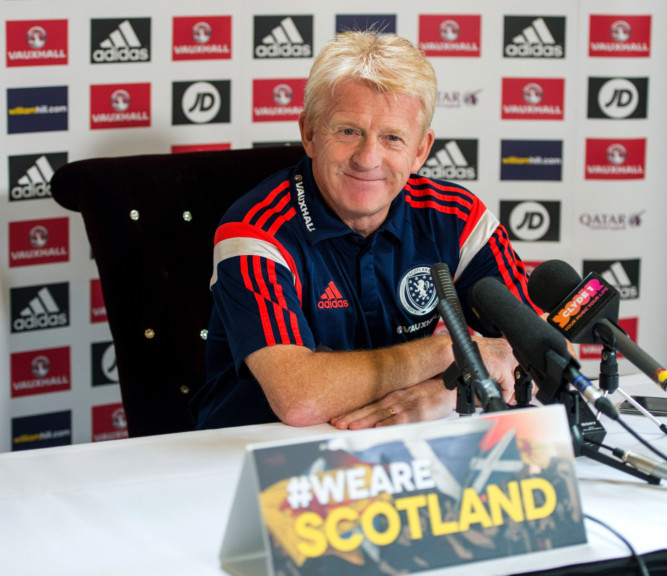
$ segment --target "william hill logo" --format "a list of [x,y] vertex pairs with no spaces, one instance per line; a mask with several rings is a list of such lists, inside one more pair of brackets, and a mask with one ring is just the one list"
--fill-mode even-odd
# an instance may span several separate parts
[[151,23],[150,18],[135,18],[131,19],[91,19],[91,63],[95,64],[114,63],[133,63],[150,61]]

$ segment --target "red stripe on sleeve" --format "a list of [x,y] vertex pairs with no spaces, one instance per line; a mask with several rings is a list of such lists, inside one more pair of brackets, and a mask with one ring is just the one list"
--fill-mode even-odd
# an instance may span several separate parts
[[255,205],[246,215],[243,222],[250,225],[252,219],[259,211],[272,203],[276,196],[288,187],[289,187],[289,181],[286,180],[268,194],[266,198],[261,202]]
[[459,238],[459,245],[460,249],[464,245],[486,211],[486,207],[482,202],[477,199],[476,198],[472,205],[463,231]]
[[[248,257],[241,257],[241,272],[244,280],[244,284],[246,288],[255,294],[255,298],[257,303],[263,330],[267,345],[275,345],[276,343],[270,321],[268,311],[266,305],[266,300],[261,294],[254,290],[250,273],[248,262]],[[254,265],[252,270],[256,272]],[[254,260],[258,259],[253,257]]]
[[218,227],[215,234],[214,245],[228,238],[245,238],[262,240],[275,246],[283,257],[295,279],[295,288],[300,302],[302,302],[302,286],[295,263],[290,253],[285,249],[283,245],[279,242],[270,234],[260,229],[250,225],[242,223],[233,222],[224,224]]

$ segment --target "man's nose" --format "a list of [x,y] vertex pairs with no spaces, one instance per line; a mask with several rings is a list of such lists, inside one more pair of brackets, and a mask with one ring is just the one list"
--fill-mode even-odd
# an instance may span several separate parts
[[367,170],[376,167],[380,162],[380,157],[381,153],[379,145],[376,138],[366,137],[361,139],[353,157],[354,162],[358,168]]

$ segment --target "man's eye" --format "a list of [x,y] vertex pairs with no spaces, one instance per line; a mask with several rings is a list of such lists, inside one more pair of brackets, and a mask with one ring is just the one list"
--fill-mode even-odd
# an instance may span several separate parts
[[393,142],[397,142],[401,141],[401,138],[399,136],[393,135],[389,135],[388,134],[387,139]]
[[344,129],[341,130],[342,134],[347,135],[352,135],[355,133],[354,129],[348,128]]

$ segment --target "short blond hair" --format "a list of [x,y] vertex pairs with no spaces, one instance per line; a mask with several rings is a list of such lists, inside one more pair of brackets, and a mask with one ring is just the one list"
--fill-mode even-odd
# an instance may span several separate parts
[[420,103],[422,129],[426,131],[430,126],[433,116],[437,94],[437,81],[433,67],[422,52],[406,39],[394,34],[386,34],[376,30],[342,32],[336,35],[334,39],[322,49],[312,66],[305,90],[304,111],[306,118],[313,127],[317,127],[325,112],[329,97],[333,92],[337,84],[344,80],[358,80],[366,82],[381,93],[402,94],[417,97]]

